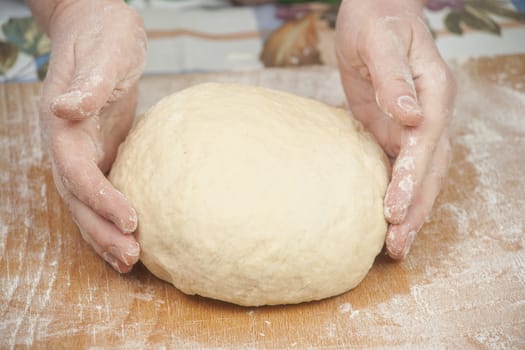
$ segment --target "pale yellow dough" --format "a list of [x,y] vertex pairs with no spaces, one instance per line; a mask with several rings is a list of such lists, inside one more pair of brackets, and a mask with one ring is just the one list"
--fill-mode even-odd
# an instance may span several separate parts
[[382,247],[387,226],[383,216],[383,198],[388,180],[388,171],[383,152],[373,139],[347,111],[287,93],[252,86],[208,83],[195,86],[166,97],[149,110],[137,124],[121,147],[110,176],[111,182],[131,200],[139,215],[137,236],[142,249],[141,260],[152,273],[188,294],[195,294],[247,306],[294,303],[321,299],[342,293],[354,287],[364,278]]

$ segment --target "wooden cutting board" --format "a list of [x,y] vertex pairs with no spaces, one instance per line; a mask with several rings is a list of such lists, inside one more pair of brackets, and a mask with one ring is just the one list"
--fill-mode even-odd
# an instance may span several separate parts
[[[8,84],[0,86],[0,348],[54,348],[226,349],[271,348],[321,349],[336,348],[481,348],[525,348],[525,164],[522,157],[525,147],[525,55],[477,60],[454,66],[460,90],[455,119],[451,127],[453,156],[449,177],[438,200],[431,220],[421,231],[408,258],[400,263],[381,255],[364,281],[354,291],[322,301],[290,306],[247,308],[181,294],[174,287],[155,278],[140,264],[130,274],[120,275],[99,259],[82,239],[54,188],[47,150],[43,149],[42,130],[36,113],[40,84]],[[345,104],[336,71],[326,68],[293,70],[276,70],[227,74],[145,78],[142,82],[139,111],[143,111],[164,95],[200,81],[240,81],[282,89],[313,97],[335,105]]]

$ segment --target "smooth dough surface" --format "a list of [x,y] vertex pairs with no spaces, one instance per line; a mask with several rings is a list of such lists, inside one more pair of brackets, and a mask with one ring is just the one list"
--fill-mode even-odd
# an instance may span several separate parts
[[121,147],[110,176],[111,182],[131,200],[139,216],[137,236],[141,247],[141,260],[154,275],[169,282],[186,294],[195,294],[247,306],[295,303],[321,299],[340,294],[356,286],[366,276],[383,244],[387,226],[383,216],[383,198],[388,180],[388,171],[383,152],[374,140],[347,111],[287,93],[258,87],[232,84],[208,83],[197,85],[164,98],[148,111],[133,129]]

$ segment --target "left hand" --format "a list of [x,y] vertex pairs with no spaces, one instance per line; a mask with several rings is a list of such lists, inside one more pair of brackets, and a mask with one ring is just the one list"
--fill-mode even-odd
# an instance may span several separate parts
[[456,87],[453,77],[438,51],[422,17],[422,2],[418,0],[395,1],[387,0],[347,0],[342,3],[339,12],[336,31],[336,49],[343,86],[352,112],[376,138],[387,154],[395,161],[391,179],[384,201],[384,215],[389,224],[386,239],[386,249],[391,258],[400,259],[406,256],[416,235],[431,212],[435,200],[440,190],[442,181],[446,174],[451,154],[447,128],[453,112]]

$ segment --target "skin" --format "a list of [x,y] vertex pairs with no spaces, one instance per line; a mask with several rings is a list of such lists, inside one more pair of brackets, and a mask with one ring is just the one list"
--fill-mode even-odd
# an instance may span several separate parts
[[[103,259],[119,272],[128,272],[139,259],[140,248],[133,235],[137,225],[137,215],[130,202],[108,182],[105,176],[114,160],[118,146],[123,141],[131,126],[137,101],[137,83],[144,66],[146,51],[146,37],[142,22],[138,15],[121,0],[27,0],[34,16],[52,40],[52,56],[42,92],[40,114],[51,155],[54,179],[59,192],[84,238]],[[455,85],[447,67],[440,57],[421,18],[422,4],[415,0],[399,2],[389,0],[343,1],[340,11],[336,35],[336,45],[343,85],[353,112],[377,138],[394,163],[392,178],[385,199],[385,217],[390,223],[385,244],[389,255],[396,259],[405,257],[414,238],[430,212],[445,175],[450,154],[447,132],[447,126],[452,113]]]
[[146,52],[146,37],[140,17],[121,0],[91,0],[87,1],[49,0],[28,1],[36,19],[52,40],[52,51],[49,68],[43,87],[40,108],[40,117],[44,126],[51,155],[53,173],[56,186],[84,238],[100,256],[119,272],[128,272],[139,259],[140,248],[132,234],[137,228],[137,215],[130,202],[104,177],[114,160],[118,146],[126,136],[132,124],[137,100],[137,82],[143,70]]
[[455,82],[449,69],[440,56],[422,17],[423,2],[414,0],[399,1],[383,0],[349,0],[343,2],[340,8],[336,31],[336,50],[343,86],[352,112],[375,136],[394,164],[391,180],[384,201],[385,218],[389,223],[386,240],[386,251],[393,259],[400,259],[406,256],[417,233],[429,216],[447,170],[451,155],[448,134],[448,126],[452,116],[456,91]]

